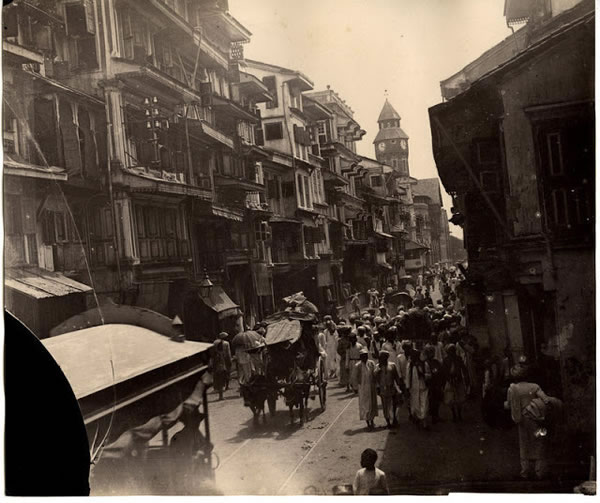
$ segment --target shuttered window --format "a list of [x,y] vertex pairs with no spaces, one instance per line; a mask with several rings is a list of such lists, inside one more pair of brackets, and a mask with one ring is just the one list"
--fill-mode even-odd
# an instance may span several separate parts
[[278,97],[276,80],[276,76],[267,76],[262,79],[264,85],[268,88],[269,94],[273,97],[272,101],[266,103],[267,109],[278,108]]

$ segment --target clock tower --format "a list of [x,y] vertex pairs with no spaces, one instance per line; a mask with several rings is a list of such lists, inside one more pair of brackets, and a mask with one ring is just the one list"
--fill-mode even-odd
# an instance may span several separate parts
[[406,177],[410,176],[408,161],[408,137],[400,126],[401,117],[400,116],[386,98],[378,119],[379,129],[378,133],[374,141],[376,159],[381,162],[391,167],[399,174]]

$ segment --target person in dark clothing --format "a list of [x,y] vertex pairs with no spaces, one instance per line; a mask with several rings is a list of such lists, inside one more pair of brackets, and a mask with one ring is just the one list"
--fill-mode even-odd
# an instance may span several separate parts
[[451,409],[453,417],[453,422],[462,421],[462,407],[466,399],[466,391],[470,383],[467,369],[462,359],[458,356],[455,344],[449,344],[446,350],[447,356],[444,361],[442,370],[444,379],[444,401]]
[[430,412],[433,424],[440,421],[439,412],[439,407],[443,398],[443,383],[444,379],[442,371],[442,363],[435,358],[435,348],[429,344],[425,346],[424,353],[431,372],[431,377],[427,383],[429,388]]

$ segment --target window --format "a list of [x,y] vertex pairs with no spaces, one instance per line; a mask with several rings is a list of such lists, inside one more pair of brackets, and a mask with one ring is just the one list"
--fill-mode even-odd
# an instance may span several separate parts
[[267,76],[262,79],[263,83],[267,87],[270,94],[274,99],[266,104],[267,109],[278,108],[278,96],[276,78],[275,76]]
[[486,192],[498,192],[500,188],[499,183],[498,174],[493,171],[484,171],[480,173],[480,182],[485,193]]
[[312,201],[313,203],[313,198],[311,188],[309,177],[305,176],[303,176],[304,184],[304,188],[306,196],[306,207],[312,209],[313,206]]
[[283,128],[281,122],[275,122],[273,123],[265,124],[264,127],[265,136],[265,140],[268,141],[283,139]]
[[181,259],[189,256],[189,245],[185,235],[185,230],[178,210],[174,208],[157,207],[136,205],[135,211],[140,260],[144,261]]
[[82,0],[75,3],[70,3],[65,5],[65,16],[67,32],[69,36],[82,37],[95,34],[95,21],[93,5],[91,0]]
[[408,174],[408,163],[407,159],[403,158],[401,159],[400,160],[400,172],[403,174]]
[[5,153],[18,153],[19,151],[18,139],[17,120],[11,109],[6,104],[3,108],[3,145]]
[[318,143],[322,145],[330,141],[330,126],[329,121],[317,121],[318,137]]
[[91,0],[82,0],[81,2],[65,4],[65,17],[67,33],[70,37],[69,44],[69,48],[72,65],[77,69],[84,70],[90,70],[98,68],[98,64],[96,51],[94,7]]
[[382,175],[372,175],[370,179],[371,187],[382,187],[383,185]]
[[305,175],[297,174],[298,207],[306,209],[313,209],[313,184],[312,179]]
[[255,249],[255,256],[258,260],[270,263],[272,262],[271,253],[271,230],[267,221],[255,221],[254,229],[256,246]]
[[[59,243],[64,243],[72,240],[68,234],[68,228],[71,232],[69,234],[73,235],[74,233],[71,225],[68,225],[66,213],[57,211],[44,210],[41,217],[42,231],[42,242],[46,245],[53,245]],[[71,236],[73,241],[77,241],[77,236]]]
[[398,159],[394,158],[392,160],[392,167],[394,168],[398,168]]
[[5,225],[5,233],[8,235],[17,235],[22,234],[23,230],[22,222],[21,205],[20,196],[7,194],[4,199]]
[[298,203],[299,206],[305,208],[306,206],[306,200],[303,180],[303,176],[299,174],[298,173],[297,178]]
[[554,132],[546,135],[547,149],[548,152],[549,168],[550,175],[555,176],[562,175],[564,171],[563,166],[563,161],[560,132]]
[[551,191],[551,198],[552,204],[551,213],[553,217],[553,223],[557,225],[568,225],[569,223],[568,201],[567,196],[567,191],[561,188]]
[[594,123],[593,110],[582,106],[572,108],[569,115],[558,118],[542,119],[535,123],[540,176],[540,186],[543,197],[542,208],[548,228],[554,233],[552,238],[557,240],[580,239],[589,242],[593,235],[592,228],[594,221],[594,194],[595,160]]
[[481,140],[476,143],[477,159],[478,164],[483,165],[496,165],[500,163],[500,152],[498,142],[495,140]]

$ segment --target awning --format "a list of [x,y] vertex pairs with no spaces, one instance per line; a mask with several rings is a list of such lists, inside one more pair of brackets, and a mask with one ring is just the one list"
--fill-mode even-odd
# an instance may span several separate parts
[[259,122],[260,119],[255,115],[245,110],[238,104],[226,98],[216,96],[212,96],[212,105],[216,110],[224,113],[236,119],[248,121],[254,123]]
[[239,212],[232,209],[227,208],[214,205],[212,205],[211,210],[212,214],[216,216],[222,217],[231,220],[241,222],[244,220],[244,216],[243,212]]
[[41,84],[44,84],[56,90],[58,90],[77,97],[99,106],[104,106],[104,101],[94,96],[77,89],[68,86],[62,83],[37,73],[27,70],[24,72],[30,75]]
[[219,319],[223,319],[240,313],[239,306],[232,301],[222,288],[221,286],[215,285],[212,289],[208,298],[199,297],[204,303],[218,314]]
[[267,329],[266,338],[267,345],[270,345],[288,341],[292,343],[296,342],[300,337],[302,332],[302,327],[300,321],[296,320],[284,320],[268,325]]
[[391,235],[383,232],[379,232],[375,231],[375,235],[378,237],[386,239],[394,239],[394,236]]
[[87,396],[156,369],[207,350],[212,344],[189,341],[175,342],[165,336],[142,327],[123,324],[109,324],[84,329],[43,340],[43,344],[59,365],[69,381],[77,400]]
[[65,181],[67,180],[67,173],[63,168],[52,166],[41,166],[15,160],[8,154],[4,154],[4,159],[3,163],[4,167],[3,171],[4,175],[11,175],[54,180]]
[[124,182],[128,185],[128,191],[133,192],[156,194],[161,194],[184,197],[189,196],[197,197],[204,200],[209,200],[212,198],[211,191],[206,189],[189,185],[176,180],[177,179],[162,178],[163,174],[155,176],[154,171],[147,170],[143,167],[134,167],[130,168],[120,168],[123,175]]
[[289,218],[273,216],[269,221],[269,224],[292,224],[301,225],[302,221],[301,220]]
[[56,297],[60,297],[73,294],[84,294],[92,291],[91,287],[82,283],[73,280],[59,273],[48,271],[38,268],[32,268],[20,269],[5,269],[5,286],[35,299],[42,299]]
[[412,240],[407,240],[405,248],[406,250],[425,249],[429,249],[429,247],[425,245]]

